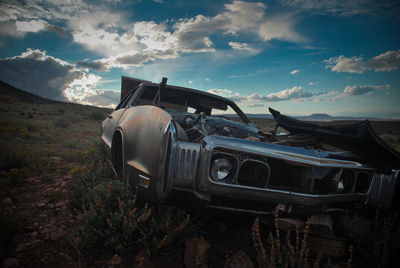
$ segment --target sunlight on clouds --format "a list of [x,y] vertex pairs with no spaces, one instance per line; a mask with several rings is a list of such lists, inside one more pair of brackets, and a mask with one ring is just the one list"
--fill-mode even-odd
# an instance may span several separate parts
[[174,46],[177,40],[176,36],[171,35],[171,33],[166,31],[166,27],[165,24],[158,24],[152,21],[147,22],[144,21],[135,23],[133,27],[133,31],[136,36],[138,41],[146,46],[150,49],[160,50],[164,51]]
[[288,89],[283,90],[273,93],[266,95],[253,94],[246,96],[241,95],[238,93],[234,93],[230,90],[226,89],[209,89],[208,92],[214,94],[222,96],[230,99],[234,101],[248,103],[259,103],[285,101],[292,100],[297,102],[301,102],[309,98],[316,96],[322,95],[325,93],[312,93],[308,91],[303,87],[295,86],[295,87]]
[[32,20],[30,21],[16,21],[16,27],[17,31],[24,32],[37,32],[45,29],[45,22],[38,20]]

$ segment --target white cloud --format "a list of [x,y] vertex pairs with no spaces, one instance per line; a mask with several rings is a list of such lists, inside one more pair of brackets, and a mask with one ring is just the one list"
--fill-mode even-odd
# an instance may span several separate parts
[[76,102],[84,104],[99,105],[106,106],[107,98],[109,99],[109,104],[115,105],[115,93],[111,93],[107,91],[96,91],[96,85],[102,77],[96,75],[87,73],[81,70],[77,69],[75,65],[54,57],[47,55],[45,51],[28,49],[20,55],[4,59],[0,59],[0,80],[19,88],[41,96],[56,100]]
[[346,0],[284,0],[280,2],[285,5],[290,6],[294,8],[303,10],[310,11],[317,14],[327,14],[341,16],[352,16],[362,14],[379,15],[386,14],[384,15],[393,14],[397,16],[399,10],[399,5],[396,4],[396,1],[388,0],[354,0],[350,1]]
[[290,72],[291,76],[292,75],[296,74],[300,72],[300,70],[296,69]]
[[330,59],[323,61],[327,64],[326,68],[330,68],[332,71],[339,72],[359,73],[363,73],[366,69],[366,65],[362,57],[355,57],[347,58],[342,55],[341,55],[337,57],[331,57]]
[[228,44],[233,48],[231,49],[242,51],[247,51],[251,53],[256,54],[262,51],[260,50],[250,46],[248,43],[234,42],[230,42]]
[[304,88],[302,87],[296,86],[290,89],[287,89],[274,93],[269,94],[267,97],[269,101],[282,101],[291,99],[295,99],[308,98],[313,96],[314,94],[311,93]]
[[227,89],[210,89],[206,92],[210,92],[209,93],[218,95],[223,96],[230,96],[232,93],[232,91]]
[[343,97],[353,96],[362,95],[369,95],[374,91],[383,91],[383,90],[388,92],[390,89],[390,85],[367,85],[363,86],[346,86],[343,92],[336,96],[330,100],[335,101]]
[[253,108],[260,107],[264,107],[265,105],[266,104],[262,104],[258,103],[260,104],[248,104],[247,107]]
[[38,32],[44,30],[45,28],[46,23],[44,21],[38,20],[33,20],[29,21],[16,21],[16,30],[22,32]]
[[205,78],[205,81],[210,82],[212,80],[209,78]]
[[395,70],[399,68],[400,66],[400,50],[396,50],[398,51],[388,51],[384,53],[374,57],[367,62],[367,66],[371,69],[377,71],[383,72],[387,72]]
[[309,86],[313,86],[319,83],[319,81],[312,81],[308,83]]
[[[94,3],[81,0],[71,1],[43,0],[39,1],[27,0],[22,4],[18,2],[0,3],[0,17],[3,22],[0,26],[2,34],[12,34],[20,36],[28,32],[54,31],[65,36],[67,32],[71,34],[73,41],[99,54],[102,58],[92,62],[86,61],[78,62],[82,67],[104,70],[114,67],[120,67],[139,66],[151,61],[176,58],[185,53],[194,53],[215,52],[216,48],[211,36],[215,34],[225,34],[237,37],[242,34],[255,36],[259,41],[266,42],[273,39],[287,40],[293,42],[300,42],[305,40],[294,29],[295,20],[292,15],[284,14],[277,16],[272,16],[266,13],[267,5],[261,2],[250,2],[235,0],[224,5],[222,10],[214,16],[205,16],[200,14],[196,16],[179,19],[172,24],[168,21],[158,23],[154,21],[138,21],[133,23],[126,20],[124,7],[129,5],[121,1],[99,0]],[[257,48],[253,44],[238,42],[228,42],[232,49],[240,54],[249,56],[260,52],[262,45]],[[54,20],[60,25],[65,25],[66,29],[47,23]]]
[[264,41],[275,39],[285,40],[295,42],[301,42],[305,39],[297,33],[293,28],[293,26],[295,21],[290,14],[280,14],[280,16],[270,17],[272,16],[266,16],[267,5],[260,2],[247,2],[234,0],[231,4],[224,4],[225,10],[213,17],[208,17],[201,15],[199,15],[193,18],[183,19],[174,24],[174,28],[177,29],[177,33],[186,32],[191,32],[203,37],[218,31],[222,31],[226,34],[231,34],[236,36],[242,33],[251,33],[259,37]]
[[387,72],[395,70],[400,67],[400,50],[395,51],[388,51],[384,53],[374,57],[368,61],[364,61],[362,57],[355,57],[348,58],[342,55],[337,57],[333,57],[323,62],[327,64],[326,67],[336,72],[361,73],[363,73],[367,70],[372,70],[376,72]]
[[222,96],[230,99],[237,102],[251,103],[273,102],[290,100],[299,101],[304,101],[305,99],[324,94],[325,93],[312,93],[308,91],[302,87],[296,86],[289,89],[282,90],[277,92],[266,95],[253,94],[246,96],[241,95],[238,93],[234,93],[230,90],[226,89],[211,89],[207,92]]

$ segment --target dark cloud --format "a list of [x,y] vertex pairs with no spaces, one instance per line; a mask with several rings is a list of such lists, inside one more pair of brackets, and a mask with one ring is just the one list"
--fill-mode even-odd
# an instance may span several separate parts
[[21,56],[17,56],[0,60],[0,79],[17,87],[41,96],[63,101],[67,100],[66,99],[63,93],[67,85],[76,79],[82,77],[83,73],[75,70],[76,69],[72,65],[50,56],[46,56],[45,52],[28,49],[27,52],[22,53]]
[[98,60],[94,61],[82,60],[83,61],[78,61],[76,64],[77,67],[86,68],[98,71],[107,71],[108,69],[107,64],[103,62]]
[[95,90],[96,84],[102,78],[77,69],[75,65],[69,63],[54,57],[46,55],[46,51],[28,49],[27,51],[18,56],[2,59],[0,59],[0,80],[1,80],[23,90],[25,90],[40,96],[62,101],[78,102],[79,103],[100,106],[115,107],[118,102],[120,97],[120,93],[112,90]]

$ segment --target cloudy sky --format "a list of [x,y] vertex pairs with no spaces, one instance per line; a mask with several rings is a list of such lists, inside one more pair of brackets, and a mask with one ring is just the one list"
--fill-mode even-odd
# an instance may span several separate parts
[[269,106],[291,115],[306,115],[314,113],[326,113],[338,115],[400,118],[400,2],[383,0],[318,0],[242,1],[137,0],[125,1],[115,0],[77,1],[40,0],[8,1],[2,0],[0,4],[0,79],[17,87],[53,99],[103,106],[114,107],[119,100],[121,75],[128,76],[159,82],[164,75],[170,84],[195,88],[232,98],[246,113],[266,113]]

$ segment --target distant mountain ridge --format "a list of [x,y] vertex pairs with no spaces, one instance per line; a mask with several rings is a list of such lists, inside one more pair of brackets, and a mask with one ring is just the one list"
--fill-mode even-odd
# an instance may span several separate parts
[[[14,102],[16,101],[28,103],[60,103],[59,101],[53,100],[33,94],[23,90],[19,89],[0,80],[0,102]],[[315,113],[308,116],[290,116],[297,119],[307,121],[325,121],[348,120],[367,120],[365,119],[374,120],[382,120],[381,118],[365,117],[338,116],[332,116],[328,114],[322,113]],[[262,114],[255,114],[245,113],[250,118],[269,119],[273,119],[272,115],[268,113]],[[236,117],[236,115],[231,115],[227,114],[226,116],[232,116]],[[283,114],[285,114],[285,111],[279,111]],[[396,121],[400,119],[398,119],[391,119]]]

